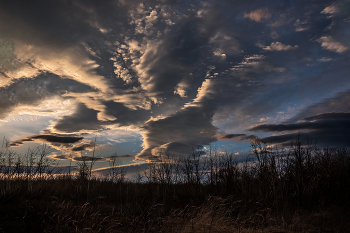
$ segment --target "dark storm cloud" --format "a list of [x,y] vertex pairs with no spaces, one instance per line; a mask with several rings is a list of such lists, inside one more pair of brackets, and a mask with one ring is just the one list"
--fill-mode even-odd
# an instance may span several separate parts
[[79,104],[77,108],[75,113],[69,116],[65,116],[57,121],[54,126],[54,129],[60,132],[64,132],[69,133],[78,132],[86,130],[100,130],[111,125],[127,126],[132,125],[138,125],[149,119],[149,111],[143,110],[135,111],[125,107],[123,104],[110,101],[103,104],[107,107],[106,112],[109,116],[114,116],[117,118],[115,120],[107,121],[100,121],[98,118],[98,113],[100,112],[93,109],[87,108],[85,104]]
[[[221,50],[233,54],[239,53],[239,42],[233,38],[220,33],[221,26],[213,22],[220,22],[221,18],[218,9],[207,7],[200,17],[198,14],[199,6],[189,5],[187,9],[182,9],[176,17],[167,19],[166,16],[162,16],[163,10],[167,14],[172,14],[172,11],[178,11],[179,9],[163,5],[160,12],[155,13],[154,18],[153,26],[154,34],[148,35],[149,31],[144,32],[146,37],[141,40],[136,36],[136,40],[145,48],[141,57],[134,65],[134,70],[141,87],[146,93],[152,97],[160,98],[161,102],[166,102],[175,98],[184,97],[195,97],[197,89],[203,81],[207,66],[203,61],[207,57],[212,56],[213,49],[216,47]],[[165,20],[173,20],[173,25],[162,26]],[[145,2],[144,10],[154,7],[150,2]],[[157,29],[160,34],[157,39],[152,38],[157,33]],[[162,34],[164,29],[166,33]]]
[[[251,131],[259,131],[259,130],[267,132],[280,132],[284,131],[303,130],[312,130],[329,129],[336,128],[347,127],[347,121],[348,119],[343,120],[339,120],[339,118],[334,118],[337,119],[336,121],[332,120],[322,120],[314,122],[306,122],[291,124],[272,124],[255,126],[255,127],[248,129]],[[318,117],[314,117],[315,120]],[[330,119],[334,119],[332,118],[327,118]]]
[[[304,122],[302,122],[291,124],[284,124],[268,125],[268,124],[256,126],[250,129],[250,131],[259,131],[259,130],[267,132],[284,132],[293,131],[289,133],[281,135],[276,135],[261,139],[265,142],[270,143],[277,143],[285,145],[289,145],[291,141],[295,140],[298,135],[302,137],[301,139],[305,141],[308,137],[324,146],[350,146],[350,141],[346,135],[349,135],[350,131],[350,113],[325,113],[318,115],[304,118]],[[297,132],[292,132],[294,131],[299,131]]]
[[47,156],[52,159],[59,160],[66,160],[71,159],[73,158],[71,154],[63,154],[59,155],[54,154]]
[[315,120],[332,119],[343,119],[341,118],[349,119],[350,117],[350,113],[324,113],[322,114],[321,114],[314,116],[304,118],[304,120],[311,121]]
[[98,146],[93,143],[88,143],[90,144],[84,144],[77,146],[71,148],[70,150],[74,152],[87,150],[88,149],[92,149]]
[[70,155],[50,155],[49,157],[53,159],[60,160],[66,160],[72,158],[68,156]]
[[256,139],[256,136],[254,135],[238,134],[228,134],[220,136],[219,135],[218,139],[231,139],[237,142],[248,141]]
[[[2,16],[6,19],[6,23],[2,24],[3,29],[2,31],[5,35],[8,33],[22,38],[23,36],[20,31],[15,31],[10,27],[16,23],[16,19],[20,18],[29,25],[31,25],[43,32],[48,40],[48,44],[61,47],[65,47],[69,44],[74,44],[79,43],[87,37],[98,36],[102,36],[100,25],[104,21],[113,17],[119,19],[119,23],[127,18],[127,13],[121,4],[116,1],[105,1],[97,3],[96,1],[82,1],[76,0],[69,4],[65,1],[56,0],[52,1],[33,0],[35,1],[16,0],[14,1],[1,1],[0,8],[3,13]],[[31,41],[32,43],[37,41]]]
[[[166,40],[155,49],[151,49],[144,54],[144,59],[137,67],[138,70],[143,73],[144,77],[141,78],[141,83],[147,91],[157,93],[162,93],[166,94],[174,92],[176,86],[183,80],[191,79],[191,71],[189,66],[194,64],[200,57],[200,48],[206,41],[198,37],[198,29],[196,19],[190,16],[194,21],[187,21],[177,29],[173,33],[170,38]],[[204,39],[209,40],[209,37]]]
[[347,91],[338,93],[335,97],[331,98],[327,98],[317,103],[311,105],[307,107],[301,111],[295,116],[286,122],[291,123],[292,123],[302,119],[319,115],[324,113],[335,112],[345,112],[349,111],[350,107],[350,92],[348,89]]
[[249,141],[253,140],[257,138],[255,135],[247,135],[243,137],[241,137],[239,141],[249,140]]
[[65,116],[57,121],[55,125],[54,124],[54,129],[60,132],[70,133],[79,132],[82,130],[99,130],[103,128],[103,123],[102,123],[97,119],[97,115],[98,111],[91,109],[87,108],[84,104],[79,104],[75,113],[69,116]]
[[[96,142],[89,140],[84,139],[84,137],[66,135],[52,134],[42,134],[40,135],[35,135],[17,140],[11,142],[9,146],[18,146],[26,142],[43,142],[49,146],[56,151],[60,151],[60,154],[52,154],[47,157],[58,160],[63,160],[72,159],[76,161],[81,161],[78,159],[76,160],[75,157],[82,157],[78,156],[79,152],[86,151],[96,151],[94,150],[100,147]],[[91,161],[91,158],[86,160]],[[99,161],[102,159],[98,159]]]
[[19,144],[23,144],[23,142],[30,141],[40,141],[54,143],[60,143],[58,144],[67,143],[65,144],[75,143],[80,141],[84,138],[82,137],[63,136],[51,135],[37,135],[29,137],[14,141],[10,143],[10,146],[18,146]]
[[301,133],[293,133],[282,135],[265,137],[261,139],[264,142],[270,144],[278,144],[284,146],[289,146],[298,139],[305,144],[309,142],[313,142],[322,147],[349,147],[350,143],[348,137],[350,130],[348,129],[343,130],[339,128],[331,131],[327,130],[321,130],[313,132]]
[[117,124],[121,126],[125,126],[132,125],[132,124],[139,125],[149,119],[150,115],[151,114],[149,110],[145,110],[141,109],[136,111],[128,108],[126,107],[121,103],[117,103],[110,101],[104,103],[107,108],[106,113],[116,117],[116,120],[112,121],[114,123],[112,124]]
[[203,145],[208,144],[217,140],[215,136],[217,128],[212,125],[212,114],[203,108],[197,108],[191,107],[182,110],[166,118],[155,121],[151,121],[147,122],[143,129],[145,131],[144,140],[144,150],[136,158],[146,158],[158,154],[152,149],[168,149],[170,153],[175,153],[188,155],[188,153],[192,151],[194,145]]
[[78,156],[73,158],[72,157],[73,161],[84,162],[89,162],[104,161],[104,158],[97,157],[91,156]]
[[220,136],[220,139],[232,139],[233,138],[245,136],[247,134],[228,134],[226,135]]

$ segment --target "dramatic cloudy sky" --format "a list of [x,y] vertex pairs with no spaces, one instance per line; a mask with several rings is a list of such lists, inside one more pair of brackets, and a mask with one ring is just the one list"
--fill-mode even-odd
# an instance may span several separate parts
[[346,0],[258,0],[154,0],[150,1],[132,0],[10,0],[0,0],[0,133],[11,141],[12,147],[21,150],[45,142],[55,150],[50,156],[65,162],[69,157],[81,162],[81,156],[90,156],[94,147],[101,153],[101,157],[118,155],[126,161],[144,161],[159,155],[159,151],[167,150],[178,156],[191,152],[192,148],[208,147],[209,143],[221,150],[242,153],[249,150],[249,141],[255,135],[270,143],[286,145],[298,135],[310,137],[325,146],[350,146],[350,1]]

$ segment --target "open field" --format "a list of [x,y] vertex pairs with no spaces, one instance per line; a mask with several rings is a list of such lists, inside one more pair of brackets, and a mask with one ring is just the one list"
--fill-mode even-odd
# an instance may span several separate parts
[[[123,178],[123,171],[117,170],[103,178],[96,178],[85,172],[72,176],[52,176],[46,173],[28,175],[28,167],[17,163],[16,169],[9,170],[7,152],[3,151],[2,169],[3,175],[0,181],[0,229],[4,232],[277,232],[346,232],[350,227],[350,200],[349,196],[350,186],[350,151],[346,149],[320,149],[312,145],[303,146],[300,142],[296,142],[290,150],[274,150],[261,143],[252,143],[254,156],[246,163],[238,163],[232,154],[220,155],[214,153],[204,159],[194,155],[182,160],[165,156],[162,162],[153,163],[148,169],[141,173],[138,181],[132,182]],[[37,169],[40,159],[35,161],[32,167]]]

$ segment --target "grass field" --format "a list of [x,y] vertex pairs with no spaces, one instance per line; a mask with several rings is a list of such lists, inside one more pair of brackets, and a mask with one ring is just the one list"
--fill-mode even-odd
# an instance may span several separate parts
[[52,167],[52,162],[45,160],[46,147],[19,157],[6,148],[2,150],[0,189],[0,232],[159,232],[316,232],[347,232],[350,228],[350,151],[344,148],[332,149],[321,149],[313,145],[304,145],[298,140],[287,151],[270,148],[257,140],[252,145],[252,157],[244,163],[237,162],[233,154],[220,155],[214,151],[205,156],[191,155],[186,158],[178,159],[166,154],[162,155],[163,159],[150,165],[148,169],[139,174],[139,179],[132,182],[124,179],[123,171],[117,168],[105,177],[95,177],[89,170],[89,163],[82,163],[78,166],[81,170],[74,175],[55,176],[46,170]]

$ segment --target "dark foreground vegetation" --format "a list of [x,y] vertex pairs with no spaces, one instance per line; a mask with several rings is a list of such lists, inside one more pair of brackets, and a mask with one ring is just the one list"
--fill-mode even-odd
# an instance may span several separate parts
[[350,232],[350,151],[346,149],[320,149],[312,145],[303,145],[298,141],[288,150],[271,149],[258,141],[252,144],[253,149],[251,159],[239,164],[231,154],[221,155],[210,151],[207,156],[199,156],[194,153],[191,157],[179,160],[163,153],[163,162],[153,163],[148,169],[140,173],[137,182],[132,182],[124,179],[123,172],[116,167],[104,178],[94,178],[89,171],[87,163],[80,163],[80,172],[73,176],[54,176],[40,170],[49,167],[49,162],[40,157],[43,151],[32,154],[32,166],[18,166],[29,160],[11,158],[9,167],[8,151],[2,150],[3,158],[1,168],[3,174],[0,180],[0,232],[162,232],[303,232]]

